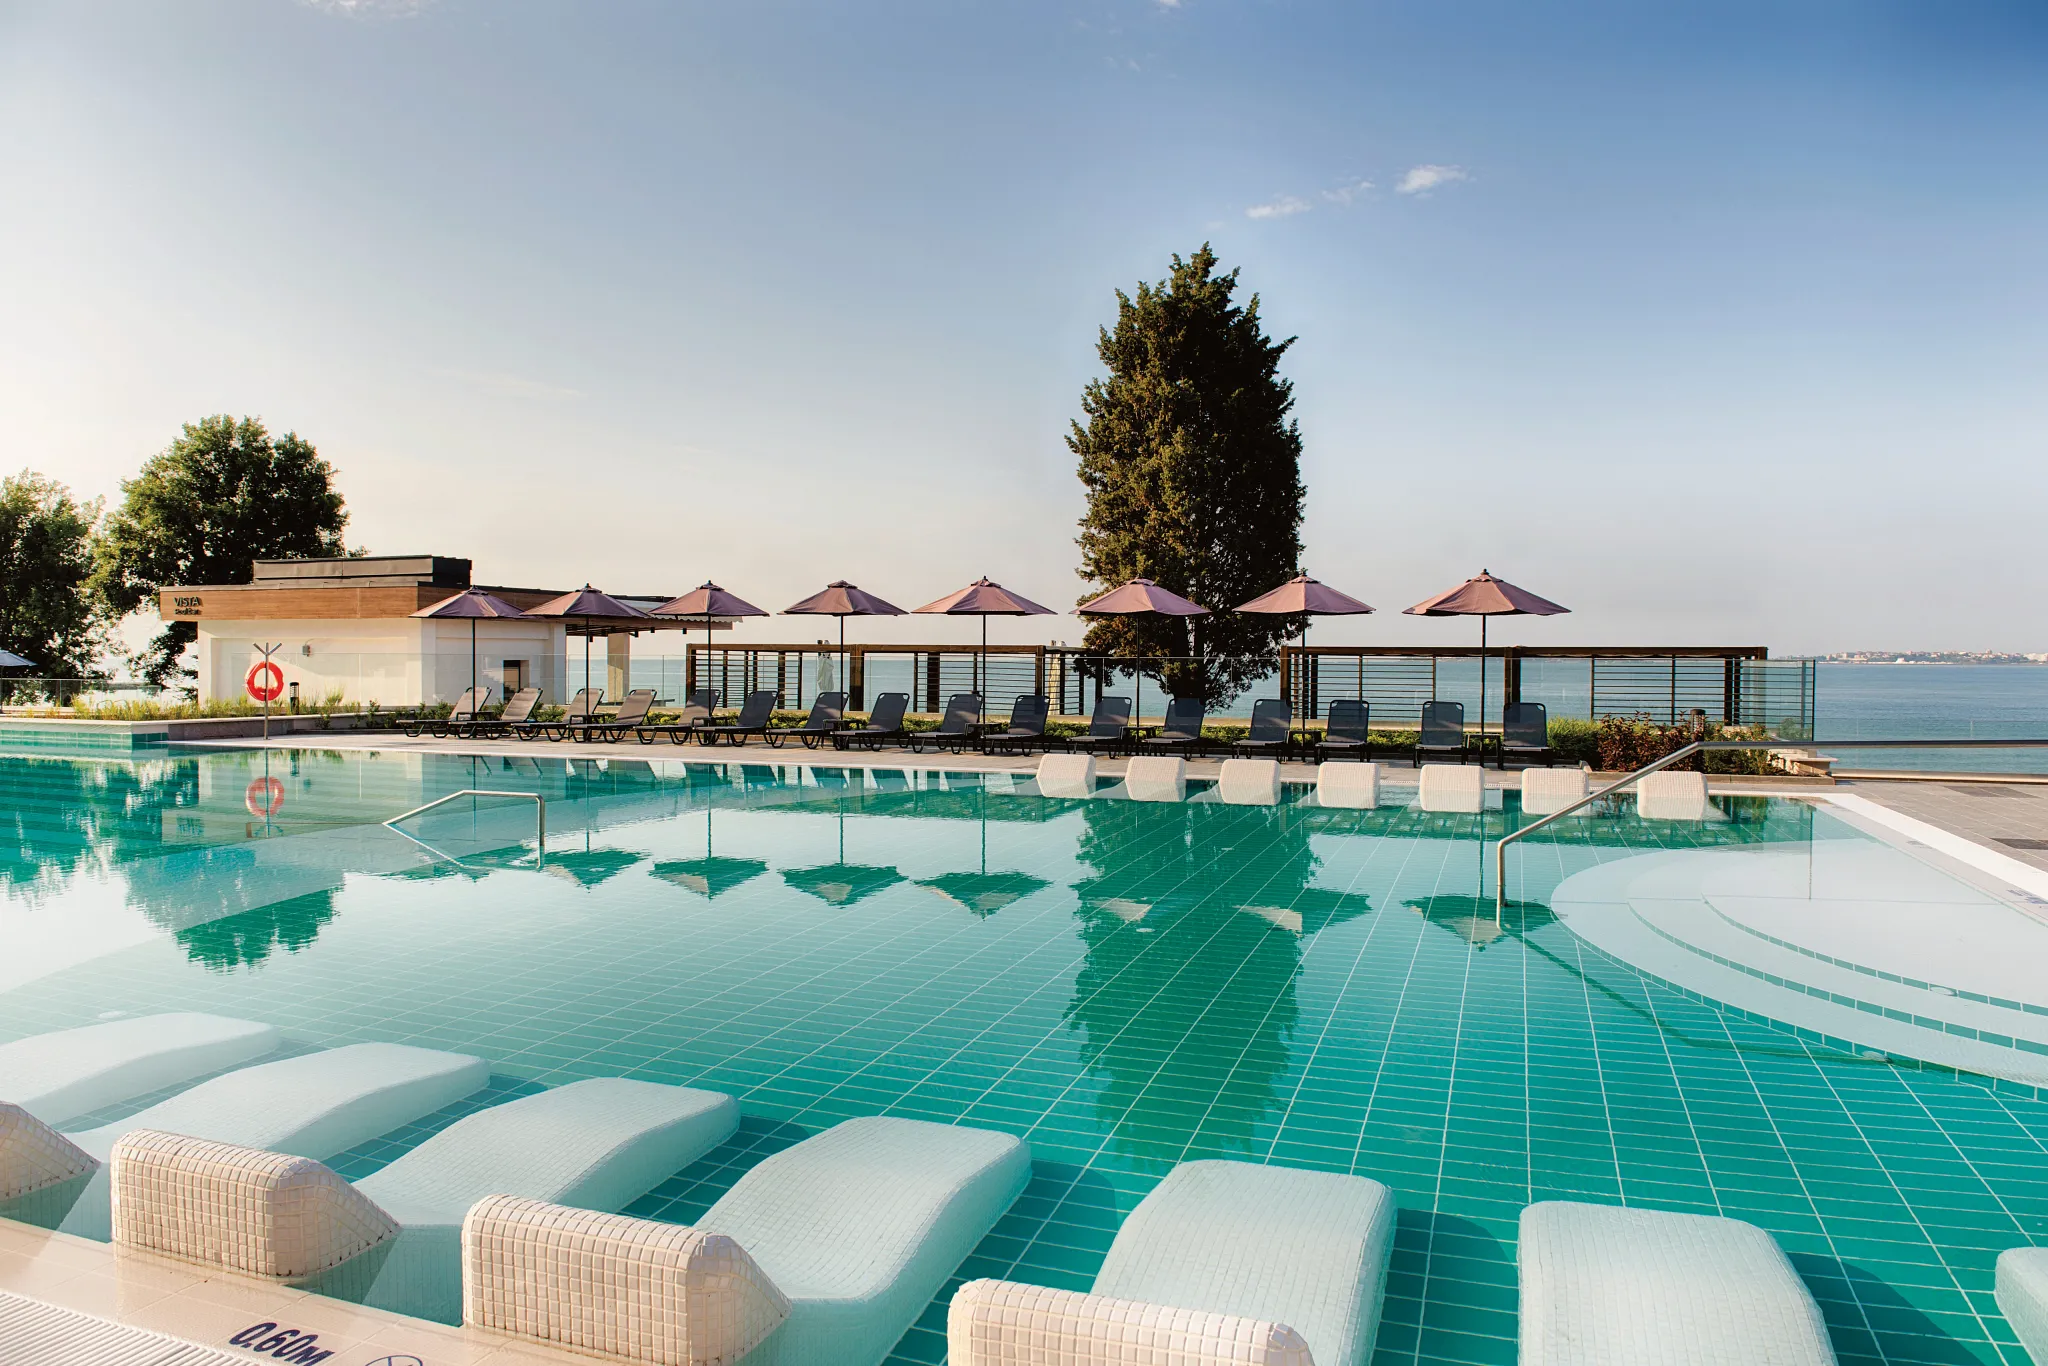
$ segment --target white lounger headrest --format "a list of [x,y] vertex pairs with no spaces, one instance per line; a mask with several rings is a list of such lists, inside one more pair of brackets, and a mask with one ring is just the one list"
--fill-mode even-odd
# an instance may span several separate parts
[[1309,1348],[1300,1335],[1286,1324],[995,1280],[975,1280],[954,1293],[948,1313],[948,1361],[951,1366],[1313,1366]]
[[264,1277],[295,1279],[327,1271],[397,1235],[398,1224],[332,1170],[316,1160],[146,1129],[130,1131],[115,1144],[110,1158],[113,1241]]
[[669,1366],[737,1362],[789,1316],[789,1301],[738,1243],[723,1234],[495,1194],[472,1206],[462,1226],[464,1324],[608,1356]]

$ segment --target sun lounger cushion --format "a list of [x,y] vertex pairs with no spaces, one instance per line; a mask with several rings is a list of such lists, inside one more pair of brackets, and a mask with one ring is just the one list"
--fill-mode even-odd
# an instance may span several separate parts
[[1272,759],[1233,758],[1224,760],[1221,766],[1217,791],[1221,800],[1228,804],[1276,805],[1279,801],[1281,786],[1278,762]]
[[559,1205],[617,1211],[733,1134],[739,1114],[733,1098],[719,1093],[621,1078],[600,1078],[575,1082],[491,1107],[461,1119],[358,1183],[357,1188],[403,1225],[460,1224],[468,1208],[488,1194],[510,1194]]
[[1634,1366],[1833,1366],[1835,1359],[1817,1305],[1777,1244],[1767,1232],[1743,1222],[1716,1217],[1567,1202],[1541,1202],[1521,1214],[1518,1256],[1520,1272],[1519,1360],[1523,1366],[1574,1366],[1626,1362]]
[[1096,766],[1094,756],[1085,754],[1058,754],[1048,753],[1040,757],[1036,780],[1040,796],[1058,798],[1084,798],[1092,796],[1095,788]]
[[1178,802],[1186,797],[1186,765],[1182,758],[1170,756],[1137,756],[1128,761],[1125,784],[1128,797],[1135,801]]
[[1637,782],[1637,813],[1643,819],[1691,821],[1705,819],[1708,807],[1706,778],[1702,772],[1672,772],[1667,770],[1648,775]]
[[1378,805],[1380,766],[1376,763],[1340,763],[1325,760],[1317,768],[1317,806],[1328,808],[1371,809]]
[[1535,815],[1554,813],[1585,797],[1589,791],[1586,771],[1578,768],[1532,769],[1521,774],[1521,809],[1524,814]]
[[2036,1362],[2048,1361],[2048,1248],[2027,1247],[2007,1250],[1998,1257],[1995,1270],[1995,1299],[1998,1307],[2022,1345]]
[[1293,1328],[1266,1321],[996,1280],[977,1280],[965,1284],[952,1295],[948,1312],[948,1366],[1315,1366],[1307,1344]]
[[1182,1162],[1127,1216],[1093,1284],[1094,1294],[1288,1325],[1306,1342],[1317,1366],[1362,1366],[1372,1354],[1393,1234],[1395,1201],[1386,1185],[1361,1177],[1221,1160]]
[[123,1019],[25,1038],[0,1046],[0,1099],[17,1104],[49,1125],[59,1125],[96,1110],[262,1056],[279,1046],[279,1032],[268,1024],[199,1013],[165,1013]]
[[346,1046],[250,1067],[212,1079],[123,1120],[72,1136],[81,1148],[104,1160],[121,1135],[132,1129],[147,1128],[308,1157],[328,1158],[478,1091],[488,1080],[488,1064],[481,1058],[394,1044],[372,1043]]
[[151,1130],[134,1130],[117,1142],[110,1159],[114,1242],[265,1277],[299,1278],[327,1271],[395,1236],[397,1224],[324,1164],[315,1160]]
[[93,1158],[22,1107],[0,1101],[0,1201],[10,1201],[93,1172],[98,1164]]
[[1419,802],[1422,810],[1430,812],[1472,813],[1482,811],[1484,804],[1484,775],[1481,769],[1464,765],[1426,764],[1421,768]]
[[767,1158],[742,1177],[699,1221],[699,1228],[733,1237],[791,1303],[789,1320],[749,1357],[747,1366],[877,1366],[1023,1189],[1031,1168],[1028,1147],[1011,1134],[883,1116],[850,1120]]
[[497,1195],[476,1204],[462,1225],[463,1321],[469,1325],[653,1366],[733,1366],[782,1323],[791,1305],[735,1239],[703,1230]]
[[[151,1129],[324,1160],[435,1111],[480,1089],[488,1081],[488,1064],[480,1058],[401,1045],[374,1043],[352,1045],[245,1068],[207,1081],[119,1122],[68,1136],[82,1149],[104,1162],[121,1136],[134,1129]],[[64,1232],[101,1239],[110,1236],[108,1192],[102,1170],[80,1196],[61,1226]]]

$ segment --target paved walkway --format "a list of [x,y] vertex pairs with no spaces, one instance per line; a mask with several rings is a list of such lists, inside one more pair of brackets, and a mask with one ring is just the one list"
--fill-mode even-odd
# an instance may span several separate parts
[[1852,792],[1909,816],[1922,820],[2040,869],[2048,870],[2048,785],[1986,782],[1860,781],[1841,783],[1836,790]]

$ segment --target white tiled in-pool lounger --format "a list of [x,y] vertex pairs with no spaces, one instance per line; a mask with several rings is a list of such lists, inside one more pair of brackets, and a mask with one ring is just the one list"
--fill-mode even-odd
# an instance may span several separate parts
[[281,1033],[269,1024],[195,1012],[171,1012],[125,1018],[33,1036],[0,1045],[0,1099],[18,1105],[46,1123],[58,1126],[94,1111],[220,1070],[252,1061],[278,1048]]

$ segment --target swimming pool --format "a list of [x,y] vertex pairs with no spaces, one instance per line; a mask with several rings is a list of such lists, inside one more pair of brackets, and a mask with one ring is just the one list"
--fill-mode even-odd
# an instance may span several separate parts
[[[1598,808],[1518,847],[1509,911],[1496,926],[1484,854],[1518,812],[1323,811],[1293,789],[1278,807],[1044,798],[1011,774],[301,751],[231,751],[132,761],[0,756],[7,822],[0,1040],[156,1010],[198,1010],[272,1023],[300,1050],[377,1040],[478,1054],[492,1063],[485,1092],[343,1155],[331,1165],[358,1178],[480,1105],[589,1076],[625,1076],[729,1091],[745,1115],[738,1135],[628,1210],[688,1222],[761,1156],[848,1117],[889,1114],[999,1128],[1030,1139],[1033,1184],[960,1272],[1085,1289],[1123,1215],[1177,1161],[1225,1156],[1366,1174],[1393,1186],[1402,1206],[1376,1361],[1505,1362],[1515,1359],[1515,1218],[1533,1200],[1578,1199],[1732,1215],[1776,1234],[1821,1302],[1841,1361],[1998,1361],[2013,1339],[1990,1300],[1993,1258],[2048,1231],[2047,1110],[2030,1086],[1914,1065],[1688,978],[1576,915],[1636,897],[1664,935],[1734,962],[1677,903],[1739,859],[1777,860],[1715,904],[1817,962],[1823,930],[1770,918],[1798,857],[1823,870],[1897,852],[1811,803],[1721,798],[1709,823],[1642,822],[1626,803]],[[548,798],[548,854],[536,857],[531,804],[468,800],[388,830],[379,822],[435,796],[467,787],[541,793]],[[1640,860],[1710,860],[1714,874],[1639,892],[1584,889]],[[944,1309],[936,1304],[896,1349],[902,1362],[942,1358]],[[1933,905],[1978,905],[1988,893],[1943,881]],[[136,1110],[138,1100],[63,1126],[80,1129]]]

